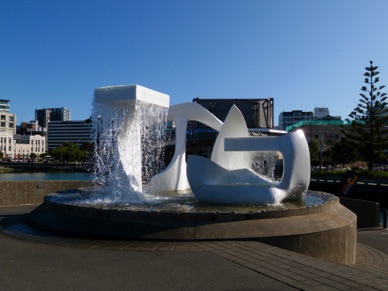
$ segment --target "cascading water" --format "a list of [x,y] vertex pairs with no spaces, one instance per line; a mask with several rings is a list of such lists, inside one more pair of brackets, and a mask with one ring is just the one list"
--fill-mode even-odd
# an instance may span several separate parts
[[251,169],[258,174],[263,177],[264,177],[270,181],[275,181],[280,180],[282,174],[282,170],[283,166],[282,163],[282,159],[279,159],[279,153],[272,151],[260,152],[251,155]]
[[113,108],[108,104],[94,103],[92,118],[95,122],[95,141],[96,139],[95,156],[94,181],[101,186],[113,202],[125,201],[128,202],[140,202],[145,200],[143,191],[152,176],[160,172],[164,165],[165,132],[167,116],[167,108],[147,103],[137,100],[129,100]]

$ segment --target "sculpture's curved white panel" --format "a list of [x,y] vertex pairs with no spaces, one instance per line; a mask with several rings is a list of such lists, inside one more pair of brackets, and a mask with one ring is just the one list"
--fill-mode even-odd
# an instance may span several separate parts
[[244,118],[237,106],[233,105],[230,110],[218,135],[214,145],[211,157],[211,160],[219,165],[224,168],[229,169],[250,168],[250,154],[246,152],[226,152],[224,149],[224,142],[225,138],[234,137],[248,137],[249,134],[247,126]]
[[188,177],[192,191],[197,200],[203,202],[229,204],[278,204],[286,197],[287,193],[277,188],[277,184],[268,182],[267,180],[263,179],[254,172],[248,168],[228,170],[220,166],[208,159],[198,156],[189,156],[187,172]]
[[169,107],[168,120],[175,122],[175,151],[172,160],[165,170],[159,174],[151,178],[150,188],[153,192],[160,191],[168,191],[185,190],[190,188],[187,178],[186,171],[186,138],[187,122],[190,120],[198,121],[218,131],[222,128],[222,122],[202,106],[196,103],[183,103]]
[[225,138],[225,151],[280,151],[283,155],[284,159],[283,163],[284,167],[282,179],[279,183],[272,183],[267,181],[249,169],[229,170],[219,166],[208,160],[200,157],[190,156],[188,160],[187,174],[192,191],[196,198],[200,201],[223,203],[231,204],[236,203],[267,203],[276,204],[286,200],[294,200],[303,198],[308,188],[310,180],[310,161],[308,145],[302,130],[297,131],[286,135],[275,137]]
[[302,130],[298,130],[279,137],[261,137],[239,138],[231,138],[225,140],[225,151],[280,151],[283,155],[283,176],[277,188],[287,191],[288,194],[287,199],[302,199],[309,185],[311,172],[310,163],[310,157],[308,143]]

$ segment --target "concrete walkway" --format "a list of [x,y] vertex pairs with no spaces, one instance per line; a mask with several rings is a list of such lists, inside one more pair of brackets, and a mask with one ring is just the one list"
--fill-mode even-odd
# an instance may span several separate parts
[[24,223],[23,214],[28,213],[33,206],[0,208],[0,290],[195,290],[388,290],[388,230],[381,229],[360,229],[358,233],[358,247],[357,262],[355,266],[348,266],[332,263],[256,242],[248,241],[178,242],[88,240],[77,238],[59,237],[32,229]]

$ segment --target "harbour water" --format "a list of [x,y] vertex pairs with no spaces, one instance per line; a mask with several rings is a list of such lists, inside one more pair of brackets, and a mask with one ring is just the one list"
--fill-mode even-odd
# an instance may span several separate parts
[[92,180],[92,174],[84,172],[11,172],[9,173],[0,173],[0,181],[7,181],[38,180]]

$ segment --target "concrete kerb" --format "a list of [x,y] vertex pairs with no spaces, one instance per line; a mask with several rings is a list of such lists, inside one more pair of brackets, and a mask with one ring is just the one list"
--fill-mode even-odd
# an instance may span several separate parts
[[69,181],[65,180],[57,181],[40,181],[31,180],[27,181],[0,181],[0,207],[12,206],[27,205],[36,205],[42,203],[44,198],[48,194],[53,193],[59,191],[89,187],[93,184],[91,181]]

